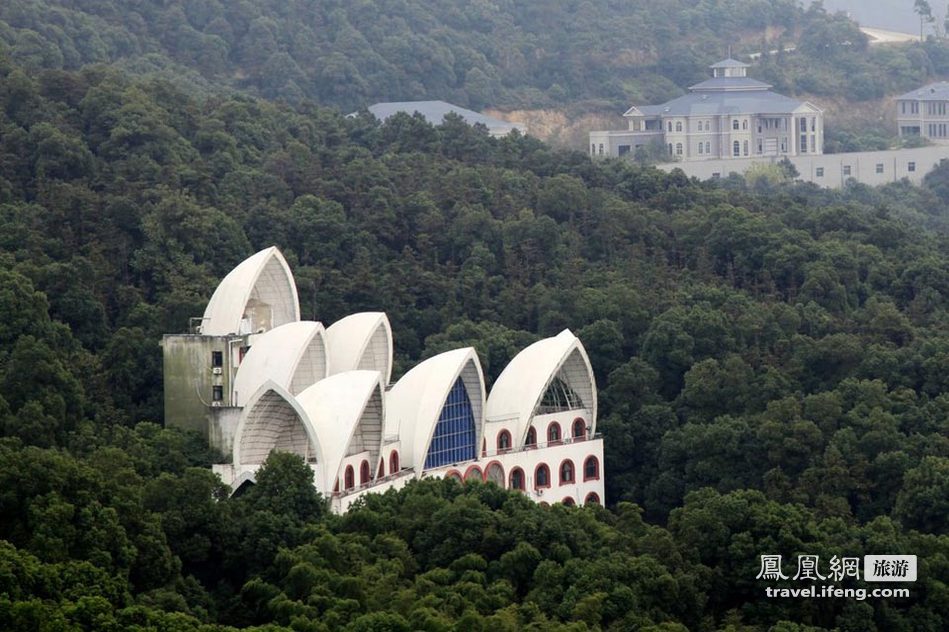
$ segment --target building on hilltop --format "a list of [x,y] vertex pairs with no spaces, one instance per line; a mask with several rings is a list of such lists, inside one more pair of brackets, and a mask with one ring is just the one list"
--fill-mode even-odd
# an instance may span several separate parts
[[455,349],[424,360],[391,385],[393,349],[391,326],[384,312],[351,314],[326,328],[319,322],[301,320],[294,277],[281,253],[273,246],[250,257],[233,269],[216,288],[202,318],[194,320],[191,333],[163,336],[165,424],[201,431],[212,446],[230,456],[230,462],[214,468],[235,490],[254,481],[257,471],[273,449],[301,456],[313,471],[315,487],[330,500],[334,511],[343,512],[362,494],[396,488],[419,477],[450,477],[491,481],[504,488],[520,490],[537,502],[573,504],[600,503],[604,495],[602,439],[596,434],[597,394],[590,362],[580,340],[568,330],[530,345],[513,358],[488,393],[477,353],[473,348]]
[[591,157],[633,156],[637,150],[658,144],[673,159],[679,161],[694,161],[756,157],[813,155],[823,153],[823,111],[814,105],[772,92],[771,85],[746,76],[748,65],[730,58],[711,65],[712,77],[689,88],[689,93],[660,105],[630,107],[624,115],[628,120],[628,129],[621,131],[594,131],[589,133]]
[[442,101],[410,101],[406,102],[382,102],[369,106],[368,111],[382,122],[397,113],[405,113],[409,115],[419,113],[432,125],[440,125],[446,115],[451,113],[459,116],[470,125],[482,124],[487,128],[490,135],[494,137],[503,137],[516,130],[522,134],[527,134],[527,127],[521,124],[509,122],[489,116]]
[[949,82],[937,82],[896,97],[897,109],[896,113],[898,132],[901,137],[910,136],[919,136],[936,143],[949,143]]

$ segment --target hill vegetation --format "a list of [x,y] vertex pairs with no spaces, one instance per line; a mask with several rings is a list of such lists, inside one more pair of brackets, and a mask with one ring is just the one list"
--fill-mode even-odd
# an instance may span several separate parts
[[753,73],[786,93],[864,100],[911,89],[933,75],[949,75],[949,47],[942,41],[903,47],[868,48],[866,38],[841,14],[828,14],[818,3],[805,10],[797,0],[665,0],[661,3],[552,1],[540,4],[501,0],[493,3],[415,0],[339,1],[268,0],[236,2],[197,0],[74,3],[64,0],[11,1],[0,4],[0,50],[26,69],[78,69],[89,64],[114,64],[136,75],[158,74],[202,91],[224,87],[296,103],[306,98],[350,112],[378,101],[441,99],[478,109],[488,106],[503,109],[580,107],[623,111],[631,102],[656,103],[680,94],[687,86],[707,78],[707,66],[732,50],[735,55],[796,47],[797,53],[767,57]]
[[[632,629],[655,630],[944,630],[949,551],[946,499],[949,495],[949,318],[949,167],[940,167],[922,188],[899,184],[876,190],[856,186],[837,192],[766,178],[705,184],[620,162],[598,162],[518,136],[497,140],[452,118],[436,129],[417,117],[351,118],[308,104],[292,107],[237,94],[192,95],[175,83],[101,66],[37,69],[19,54],[0,57],[0,493],[0,628],[12,630],[204,630],[256,626],[267,630]],[[206,468],[214,459],[199,438],[161,427],[160,335],[184,330],[189,316],[200,314],[217,281],[244,256],[275,243],[294,266],[304,317],[330,322],[355,310],[382,309],[392,317],[400,372],[417,360],[453,346],[475,345],[491,380],[526,342],[570,326],[585,343],[598,378],[609,508],[541,507],[495,487],[430,480],[367,502],[344,517],[328,516],[300,461],[274,454],[251,492],[233,499]],[[759,554],[852,556],[875,553],[917,553],[921,576],[908,599],[799,601],[763,599]]]

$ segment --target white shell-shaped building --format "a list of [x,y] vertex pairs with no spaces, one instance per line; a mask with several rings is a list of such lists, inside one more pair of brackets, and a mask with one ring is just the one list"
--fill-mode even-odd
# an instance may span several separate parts
[[202,318],[201,331],[202,335],[216,335],[260,333],[300,319],[299,301],[295,282],[286,260],[276,247],[270,247],[255,254],[242,262],[223,279],[212,296]]
[[384,312],[363,312],[344,317],[327,328],[317,321],[301,321],[295,282],[283,255],[274,246],[256,253],[237,265],[213,292],[197,333],[165,336],[166,424],[194,427],[206,418],[204,429],[211,443],[231,455],[230,463],[214,466],[225,481],[235,487],[254,482],[257,471],[273,450],[298,454],[313,470],[315,487],[330,500],[333,510],[344,511],[362,495],[401,486],[418,477],[448,477],[492,482],[504,488],[518,490],[539,502],[573,504],[599,503],[603,500],[602,440],[596,436],[597,391],[589,359],[580,340],[568,330],[534,343],[515,356],[487,394],[481,364],[474,348],[456,349],[431,357],[414,366],[390,387],[394,350],[391,326]]
[[568,329],[555,336],[535,342],[516,355],[502,372],[494,384],[486,406],[486,418],[492,422],[503,422],[511,433],[516,448],[526,443],[534,418],[574,410],[585,414],[585,433],[595,433],[597,407],[596,386],[591,365],[580,340]]
[[242,412],[235,435],[232,462],[237,471],[256,470],[273,450],[293,453],[302,457],[318,472],[322,469],[321,446],[319,437],[304,409],[292,394],[275,382],[268,382],[261,386],[248,401]]
[[452,464],[471,460],[477,457],[482,432],[485,395],[483,372],[474,348],[463,348],[439,354],[420,363],[404,375],[391,389],[387,395],[387,410],[385,432],[387,437],[398,437],[402,447],[401,458],[403,466],[412,468],[418,473]]
[[381,448],[385,405],[384,386],[379,371],[349,371],[331,376],[311,386],[298,396],[298,400],[321,439],[323,447],[323,470],[325,479],[316,481],[318,489],[328,495],[332,490],[345,491],[355,486],[358,471],[358,485],[366,485],[373,479]]
[[266,382],[273,381],[296,396],[311,385],[329,376],[329,361],[323,324],[312,321],[299,321],[282,325],[254,337],[254,343],[244,356],[237,371],[234,383],[234,400],[238,406],[245,406],[250,397]]
[[365,312],[350,315],[339,320],[326,329],[326,337],[329,343],[331,374],[355,370],[374,370],[382,373],[385,385],[391,380],[393,353],[392,331],[387,316],[381,312]]

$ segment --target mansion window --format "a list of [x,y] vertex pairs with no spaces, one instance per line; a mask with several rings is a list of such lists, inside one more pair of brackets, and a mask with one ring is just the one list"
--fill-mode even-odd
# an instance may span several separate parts
[[909,162],[907,166],[907,170],[910,172],[915,172],[916,170],[916,163],[912,161],[910,162]]
[[875,173],[880,174],[884,173],[884,164],[882,163],[876,163],[875,168]]
[[739,121],[736,119],[734,119],[732,123],[732,126],[733,130],[739,130]]
[[748,142],[747,140],[743,142],[743,155],[748,157],[749,153],[749,140]]
[[803,153],[807,153],[807,135],[803,133],[800,137],[800,152]]
[[706,142],[705,145],[705,150],[706,154],[710,154],[711,153],[710,148],[710,142]]
[[843,175],[846,176],[851,176],[852,170],[850,165],[844,165],[842,169]]
[[733,142],[733,156],[737,157],[740,156],[740,144],[737,140]]
[[704,148],[704,144],[701,142],[699,142],[698,145],[698,152],[701,156],[704,152],[703,150]]
[[682,132],[683,130],[682,122],[681,121],[677,121],[675,125],[676,132]]
[[676,143],[676,155],[680,156],[683,155],[683,147],[682,143]]
[[748,122],[749,121],[746,120],[742,121],[742,128],[743,130],[747,130],[748,128]]
[[672,131],[672,123],[673,122],[669,121],[667,123],[667,131],[670,132]]

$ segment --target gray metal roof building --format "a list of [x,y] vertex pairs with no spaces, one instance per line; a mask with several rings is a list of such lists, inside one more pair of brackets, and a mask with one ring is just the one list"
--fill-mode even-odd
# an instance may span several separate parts
[[481,124],[488,128],[489,133],[493,136],[504,136],[515,130],[525,134],[527,130],[524,125],[513,123],[485,115],[478,112],[442,101],[430,101],[382,102],[369,106],[368,111],[381,121],[385,120],[398,113],[406,113],[411,115],[417,112],[433,125],[440,125],[447,114],[452,113],[458,115],[470,125]]

